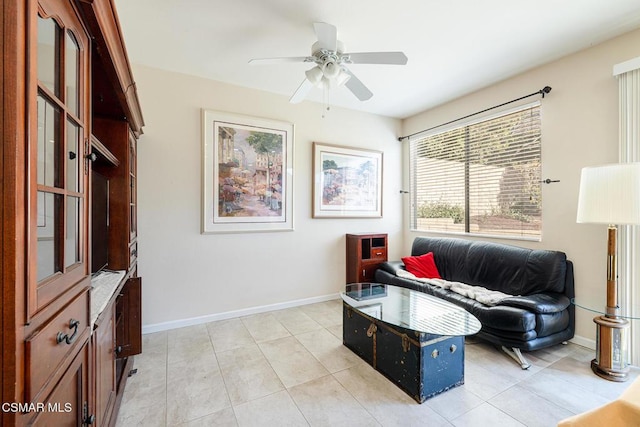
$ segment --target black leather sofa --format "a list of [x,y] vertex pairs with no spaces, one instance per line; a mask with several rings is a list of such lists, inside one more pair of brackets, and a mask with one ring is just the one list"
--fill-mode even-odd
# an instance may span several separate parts
[[500,346],[525,369],[530,366],[520,351],[531,351],[564,342],[574,337],[575,323],[575,308],[571,303],[574,293],[573,265],[562,251],[535,250],[502,244],[451,238],[417,237],[413,243],[411,255],[416,256],[433,252],[436,265],[443,279],[478,286],[512,295],[493,306],[489,306],[451,291],[415,280],[397,277],[396,270],[405,268],[401,261],[384,262],[375,273],[375,282],[397,285],[424,292],[449,301],[466,309],[480,320],[482,328],[477,336]]

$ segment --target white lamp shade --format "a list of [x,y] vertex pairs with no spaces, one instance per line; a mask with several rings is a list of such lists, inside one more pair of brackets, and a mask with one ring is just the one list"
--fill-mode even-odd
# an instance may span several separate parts
[[321,80],[323,76],[323,71],[317,66],[313,68],[306,71],[305,74],[307,78],[312,84],[317,85]]
[[337,77],[341,70],[340,66],[334,62],[330,61],[327,61],[323,66],[322,71],[325,77],[326,77],[331,80]]
[[595,223],[617,225],[633,225],[640,224],[640,163],[624,163],[582,168],[577,215],[577,223]]

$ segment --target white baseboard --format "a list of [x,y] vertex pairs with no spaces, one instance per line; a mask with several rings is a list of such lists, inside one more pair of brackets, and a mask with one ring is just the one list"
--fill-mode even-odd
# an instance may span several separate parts
[[332,294],[321,296],[273,304],[226,312],[213,314],[190,318],[152,324],[142,326],[142,334],[147,334],[169,330],[211,322],[272,311],[311,304],[316,303],[323,302],[340,298],[339,294]]
[[[143,325],[142,330],[142,334],[147,334],[169,330],[190,326],[216,321],[223,320],[289,308],[328,301],[340,298],[339,293],[291,301],[231,311],[190,318],[158,323],[155,324]],[[569,341],[575,344],[594,350],[596,349],[596,344],[595,340],[576,335]]]
[[570,340],[570,342],[590,349],[595,351],[596,347],[596,341],[591,339],[586,338],[581,336],[575,335],[573,339]]

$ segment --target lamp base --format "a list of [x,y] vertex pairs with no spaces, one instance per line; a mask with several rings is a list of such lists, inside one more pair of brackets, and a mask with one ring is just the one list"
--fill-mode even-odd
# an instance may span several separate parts
[[591,363],[591,368],[594,373],[600,377],[611,381],[622,382],[626,381],[629,377],[629,367],[626,361],[626,331],[629,325],[628,320],[615,317],[599,316],[594,318],[594,322],[597,326],[596,358]]
[[621,370],[615,370],[611,368],[604,368],[598,365],[596,359],[591,360],[591,368],[594,373],[600,377],[610,381],[620,382],[624,382],[628,380],[629,374],[629,369]]

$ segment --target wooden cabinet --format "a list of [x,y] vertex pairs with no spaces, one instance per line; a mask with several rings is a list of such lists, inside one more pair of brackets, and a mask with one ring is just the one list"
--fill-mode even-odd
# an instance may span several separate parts
[[94,118],[93,123],[93,134],[112,154],[119,162],[117,167],[96,163],[93,168],[109,179],[109,218],[110,226],[108,242],[108,263],[109,269],[130,271],[136,265],[137,259],[137,172],[136,139],[126,121],[101,118]]
[[[100,155],[101,159],[92,164],[92,168],[108,182],[108,227],[106,243],[107,247],[107,267],[111,270],[127,271],[124,282],[115,293],[110,308],[111,312],[106,318],[111,320],[107,331],[97,333],[100,339],[96,342],[96,402],[98,417],[98,425],[112,425],[115,420],[132,363],[132,357],[142,351],[141,321],[141,279],[137,275],[137,139],[128,122],[123,120],[101,117],[95,117],[93,121],[93,147]],[[95,331],[101,331],[101,326]]]
[[374,280],[374,275],[375,271],[381,263],[387,261],[387,234],[383,234],[362,233],[360,234],[346,234],[346,283],[371,282]]
[[101,300],[105,304],[105,308],[99,314],[94,324],[94,330],[91,338],[92,350],[93,382],[95,389],[95,407],[96,425],[105,426],[113,426],[117,417],[117,413],[133,360],[132,356],[141,352],[141,331],[140,312],[141,278],[137,277],[132,278],[122,277],[120,273],[108,273],[106,283],[99,279],[95,279],[95,283],[98,294],[103,294],[103,289],[109,289],[114,282],[116,285],[107,301]]
[[115,297],[108,304],[106,309],[101,313],[96,322],[94,333],[92,337],[93,351],[93,362],[95,378],[95,405],[96,425],[108,426],[112,415],[112,411],[116,400],[116,382],[115,361],[116,349],[115,326]]
[[[124,322],[133,319],[137,326],[116,326],[116,295],[96,330],[90,316],[91,298],[90,288],[93,252],[91,247],[93,189],[92,185],[91,140],[93,129],[103,118],[120,133],[114,145],[122,144],[121,166],[115,174],[123,183],[122,207],[106,239],[112,250],[113,266],[125,270],[127,281],[137,276],[136,143],[144,124],[113,0],[3,0],[0,4],[0,82],[3,105],[0,116],[0,134],[3,140],[1,177],[0,232],[3,257],[0,261],[0,324],[2,331],[0,342],[0,391],[3,402],[40,405],[45,406],[0,412],[0,426],[72,426],[114,424],[118,398],[115,347],[118,329],[127,330],[130,337],[140,332],[140,278],[132,281],[138,284],[135,297],[125,299],[136,306],[120,309],[129,313]],[[139,336],[132,341],[130,356],[140,351]]]

